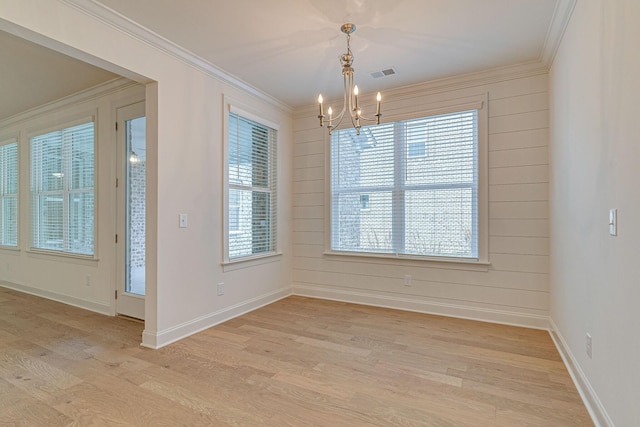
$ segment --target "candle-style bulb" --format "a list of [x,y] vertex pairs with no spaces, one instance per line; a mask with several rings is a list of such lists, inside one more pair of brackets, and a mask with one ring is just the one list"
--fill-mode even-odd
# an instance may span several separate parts
[[319,108],[319,112],[320,126],[323,126],[323,119],[324,115],[323,108],[323,98],[321,94],[320,94],[318,98]]
[[355,84],[353,92],[355,96],[356,94],[356,97],[359,93],[358,86],[356,85]]
[[381,100],[381,94],[382,93],[378,92],[376,98],[377,102],[380,102]]
[[329,107],[328,112],[329,117],[331,118],[332,114],[332,109],[333,108]]

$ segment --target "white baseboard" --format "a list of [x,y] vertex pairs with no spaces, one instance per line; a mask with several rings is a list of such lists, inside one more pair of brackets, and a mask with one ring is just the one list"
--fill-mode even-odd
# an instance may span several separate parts
[[249,300],[244,301],[233,306],[225,308],[189,321],[168,329],[155,333],[144,330],[142,337],[142,346],[154,349],[160,348],[201,331],[209,328],[259,308],[277,301],[291,295],[291,288],[286,287]]
[[547,330],[549,329],[549,322],[547,316],[527,314],[459,305],[413,299],[397,296],[382,295],[371,293],[304,285],[294,285],[292,294],[295,295],[367,305],[446,316],[516,326]]
[[32,287],[5,281],[0,281],[0,286],[33,295],[73,306],[106,315],[112,316],[110,305],[98,302],[86,300],[50,291]]
[[550,334],[579,393],[596,427],[614,427],[614,424],[580,366],[552,318],[550,320]]

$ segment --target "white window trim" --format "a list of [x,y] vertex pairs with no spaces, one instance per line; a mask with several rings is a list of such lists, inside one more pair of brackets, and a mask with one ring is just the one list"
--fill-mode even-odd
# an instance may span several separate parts
[[[489,215],[488,210],[489,202],[488,161],[488,94],[465,98],[464,103],[443,102],[427,110],[414,111],[409,113],[391,115],[384,118],[381,123],[392,122],[445,114],[474,109],[477,110],[478,148],[478,258],[439,257],[397,254],[347,251],[339,251],[331,249],[332,227],[331,219],[332,205],[331,182],[331,148],[325,149],[325,210],[324,214],[325,226],[325,248],[324,255],[342,257],[363,257],[373,260],[403,260],[426,263],[435,266],[460,264],[461,265],[477,265],[483,270],[490,264],[489,255]],[[330,147],[331,138],[325,131],[324,136],[325,146]]]
[[[263,117],[250,106],[223,94],[223,140],[222,195],[223,199],[221,216],[222,220],[222,261],[223,271],[230,271],[242,268],[246,268],[271,262],[279,261],[282,254],[280,250],[280,238],[279,215],[275,218],[277,234],[275,238],[276,244],[274,249],[268,252],[230,259],[229,256],[229,227],[228,220],[229,198],[229,178],[228,174],[229,164],[229,114],[233,113],[275,130],[277,132],[276,147],[279,145],[280,135],[280,125]],[[279,205],[279,194],[278,190],[280,181],[277,169],[274,173],[276,174],[276,212],[280,212]]]
[[[98,162],[98,142],[99,136],[98,115],[97,110],[91,110],[88,114],[85,109],[85,113],[75,114],[61,119],[54,122],[49,120],[46,125],[38,126],[29,128],[26,134],[25,153],[26,161],[28,166],[26,184],[26,189],[29,194],[28,198],[28,243],[26,252],[31,254],[60,257],[72,259],[91,261],[98,261],[99,257],[98,250],[99,246],[98,235],[99,224],[98,223],[99,201]],[[94,184],[93,188],[94,198],[94,241],[93,254],[89,255],[70,252],[59,250],[45,249],[33,247],[32,237],[33,227],[32,221],[33,211],[31,192],[31,138],[37,136],[83,124],[88,122],[92,122],[94,126],[94,139],[93,143],[94,155]]]

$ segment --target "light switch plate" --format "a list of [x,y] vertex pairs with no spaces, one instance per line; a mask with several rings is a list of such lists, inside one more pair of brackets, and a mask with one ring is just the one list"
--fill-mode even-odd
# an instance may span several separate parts
[[179,214],[179,227],[182,228],[187,228],[188,226],[188,215],[185,213],[181,214]]

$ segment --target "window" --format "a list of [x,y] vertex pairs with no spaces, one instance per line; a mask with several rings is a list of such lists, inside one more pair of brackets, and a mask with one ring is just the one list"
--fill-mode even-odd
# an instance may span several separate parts
[[228,158],[227,183],[228,187],[227,230],[228,239],[227,256],[229,260],[273,253],[276,249],[276,149],[277,133],[275,129],[232,111],[229,115],[228,144]]
[[425,154],[425,141],[417,141],[415,142],[408,142],[407,147],[408,158],[409,157],[415,157],[424,156]]
[[360,206],[361,210],[368,210],[369,208],[369,195],[367,194],[361,194],[360,197]]
[[17,247],[18,213],[18,147],[17,142],[11,142],[0,145],[0,245]]
[[230,189],[229,192],[229,233],[232,233],[240,231],[240,193],[238,190]]
[[333,131],[331,145],[331,249],[337,251],[358,252],[413,256],[479,259],[478,204],[478,109],[401,121],[363,128],[359,137],[353,128]]
[[94,122],[89,122],[32,137],[30,141],[31,189],[31,244],[32,248],[84,255],[94,255]]

